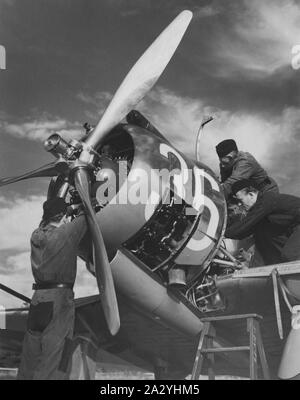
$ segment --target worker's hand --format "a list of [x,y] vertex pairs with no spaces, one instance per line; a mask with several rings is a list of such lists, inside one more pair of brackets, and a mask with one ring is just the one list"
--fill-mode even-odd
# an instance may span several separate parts
[[96,198],[92,198],[91,203],[93,208],[96,213],[101,210],[102,207],[101,206],[98,202]]
[[250,252],[246,251],[242,248],[241,248],[238,255],[236,255],[236,259],[238,260],[239,264],[238,269],[243,269],[241,270],[247,269],[249,268],[252,255]]
[[252,253],[249,251],[247,251],[242,248],[239,250],[239,254],[235,257],[239,260],[243,262],[244,261],[249,263],[250,262],[252,257]]
[[[84,207],[82,203],[78,204],[73,204],[68,207],[66,215],[68,216],[75,217],[80,215],[85,212]],[[101,210],[102,206],[98,202],[96,198],[93,198],[91,202],[91,204],[93,208],[96,213]]]
[[83,207],[82,203],[78,204],[73,204],[68,206],[66,214],[67,217],[73,217],[77,216],[84,210]]

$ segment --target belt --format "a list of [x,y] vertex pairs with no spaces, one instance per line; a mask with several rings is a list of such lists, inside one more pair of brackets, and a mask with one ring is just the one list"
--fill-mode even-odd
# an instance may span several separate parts
[[66,288],[73,289],[73,284],[69,283],[35,283],[32,285],[32,289],[34,290],[51,289],[62,288]]

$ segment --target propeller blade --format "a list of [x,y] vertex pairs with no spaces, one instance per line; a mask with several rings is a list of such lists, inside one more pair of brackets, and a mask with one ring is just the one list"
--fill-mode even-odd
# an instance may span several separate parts
[[94,260],[96,277],[104,313],[109,329],[112,335],[115,335],[118,331],[120,327],[120,319],[117,301],[111,269],[108,259],[101,231],[98,224],[93,207],[91,203],[90,194],[91,189],[90,184],[89,172],[87,168],[83,167],[79,167],[74,174],[74,178],[75,186],[80,196],[87,214],[87,217],[89,229],[92,236],[94,251]]
[[50,177],[58,175],[66,171],[68,165],[67,163],[63,161],[58,161],[60,162],[53,162],[45,165],[37,169],[33,170],[16,177],[11,177],[0,179],[0,187],[3,186],[23,180],[24,180],[37,177]]
[[193,15],[191,11],[185,10],[179,14],[157,38],[139,59],[129,72],[118,89],[99,122],[91,134],[86,140],[87,144],[93,147],[101,142],[101,141],[109,131],[127,115],[154,85],[164,70],[173,55],[181,40],[190,22]]

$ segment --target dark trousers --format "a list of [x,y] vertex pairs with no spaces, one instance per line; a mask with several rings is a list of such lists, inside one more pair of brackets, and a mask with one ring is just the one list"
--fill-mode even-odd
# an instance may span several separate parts
[[20,365],[17,378],[21,380],[57,380],[68,379],[68,365],[66,364],[68,348],[71,347],[71,342],[73,334],[75,309],[73,290],[64,288],[38,290],[34,293],[31,304],[28,317],[27,328],[24,339]]
[[293,231],[293,232],[287,241],[282,250],[281,254],[284,261],[291,261],[300,260],[300,225],[298,225]]
[[256,230],[254,235],[256,247],[263,259],[265,265],[269,265],[291,261],[300,260],[300,225],[296,226],[291,233],[290,228],[278,225],[263,222],[257,225]]

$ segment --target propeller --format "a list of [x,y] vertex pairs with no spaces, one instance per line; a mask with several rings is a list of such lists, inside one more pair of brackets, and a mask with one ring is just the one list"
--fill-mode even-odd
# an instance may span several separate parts
[[86,212],[89,229],[92,237],[93,243],[95,272],[98,286],[101,298],[101,302],[108,327],[112,335],[115,335],[118,331],[120,327],[120,320],[117,301],[112,274],[105,247],[101,231],[99,227],[91,201],[91,186],[89,172],[85,166],[75,168],[74,173],[74,181],[76,189],[80,196]]
[[187,28],[192,17],[192,13],[186,10],[179,14],[173,21],[159,36],[145,52],[131,69],[121,84],[96,127],[85,141],[86,147],[79,159],[82,163],[80,167],[75,167],[75,171],[74,180],[76,188],[81,198],[88,216],[88,223],[92,235],[94,246],[94,255],[95,271],[101,297],[101,301],[110,333],[115,334],[118,330],[120,325],[120,321],[117,302],[111,270],[108,260],[101,232],[93,209],[91,205],[89,176],[90,170],[91,151],[89,150],[99,145],[103,140],[108,132],[126,116],[154,85],[164,70],[179,44]]
[[67,171],[68,167],[68,163],[64,161],[58,161],[50,163],[49,163],[32,171],[30,171],[19,176],[0,179],[0,187],[3,186],[23,180],[24,180],[37,177],[51,177],[56,176],[63,173]]
[[135,64],[126,76],[91,135],[87,138],[86,143],[91,146],[94,147],[100,143],[108,132],[127,115],[154,85],[159,78],[172,57],[182,38],[190,22],[193,15],[191,11],[185,10],[178,15],[157,38],[144,53]]

